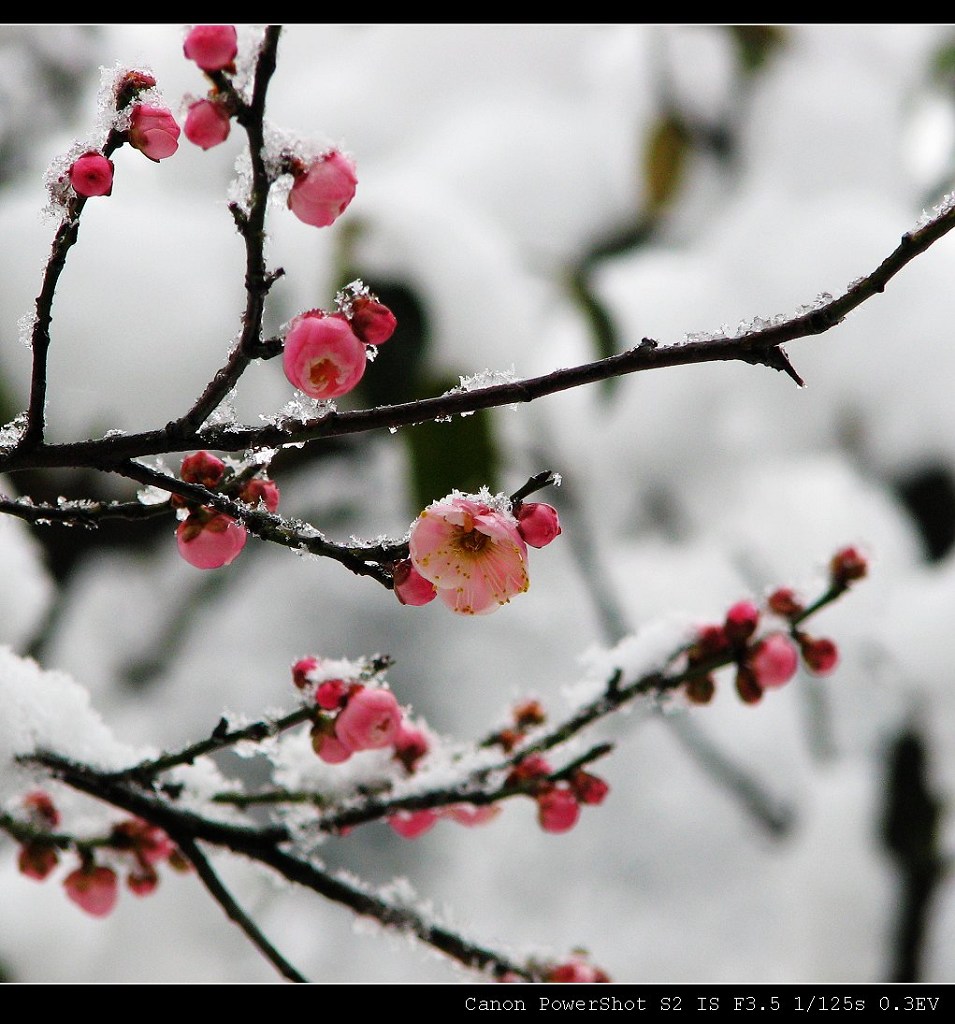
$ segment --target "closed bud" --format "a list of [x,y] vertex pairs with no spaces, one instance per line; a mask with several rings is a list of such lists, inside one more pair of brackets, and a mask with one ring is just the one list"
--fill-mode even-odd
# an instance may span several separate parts
[[788,618],[792,618],[802,613],[804,606],[793,589],[786,587],[776,589],[769,597],[767,603],[771,611],[777,615]]
[[712,675],[695,676],[686,682],[685,689],[686,697],[692,703],[700,705],[708,704],[712,700],[715,693],[715,681]]
[[136,104],[132,110],[128,135],[129,143],[150,159],[157,162],[174,154],[178,148],[180,129],[169,109],[149,104]]
[[183,51],[186,58],[195,62],[199,68],[205,71],[231,70],[238,50],[236,28],[232,25],[196,25],[189,32],[184,40]]
[[78,196],[88,197],[110,195],[112,189],[114,164],[100,152],[88,152],[74,161],[69,170],[70,185]]
[[204,450],[200,450],[192,455],[187,456],[182,462],[180,472],[181,479],[186,482],[199,484],[210,489],[216,486],[221,480],[225,471],[225,463],[217,457]]
[[202,99],[189,106],[183,129],[187,139],[204,150],[208,150],[226,141],[230,133],[231,123],[229,114],[222,104],[208,99]]
[[526,543],[536,548],[542,548],[554,540],[561,532],[558,514],[555,508],[547,503],[535,502],[523,502],[515,513],[518,523],[518,530]]
[[577,798],[571,789],[559,786],[538,794],[535,798],[538,805],[538,822],[544,831],[552,833],[560,833],[568,831],[576,825],[580,815],[580,806]]
[[838,666],[839,654],[837,646],[830,638],[813,638],[801,633],[799,643],[803,658],[808,668],[816,675],[826,675],[830,673]]
[[396,317],[389,308],[369,295],[360,295],[352,301],[350,319],[352,328],[357,337],[366,344],[380,345],[390,339],[397,326]]
[[742,644],[753,635],[759,622],[759,608],[751,601],[745,600],[736,603],[728,610],[724,625],[725,634],[732,644]]
[[354,164],[336,149],[314,160],[307,166],[295,167],[293,171],[294,181],[288,197],[288,206],[298,219],[307,224],[318,227],[329,226],[342,214],[354,197],[357,181]]
[[830,572],[832,583],[837,586],[846,586],[851,582],[865,577],[868,571],[868,559],[856,548],[851,546],[840,550],[833,557],[830,564]]

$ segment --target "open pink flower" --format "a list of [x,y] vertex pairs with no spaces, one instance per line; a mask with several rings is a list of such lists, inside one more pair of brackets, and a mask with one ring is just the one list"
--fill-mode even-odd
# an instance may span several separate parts
[[442,601],[455,612],[461,614],[484,614],[492,612],[529,587],[526,564],[527,548],[513,516],[470,498],[455,496],[433,503],[422,512],[412,527],[409,543],[411,562],[418,573],[435,586]]
[[118,898],[118,883],[116,874],[112,869],[102,866],[84,865],[71,872],[64,880],[64,886],[68,897],[86,912],[95,917],[105,917],[114,909]]
[[364,373],[367,362],[365,346],[357,337],[346,320],[337,316],[325,316],[320,313],[307,313],[295,318],[284,339],[283,365],[288,380],[297,388],[313,398],[325,400],[336,398],[352,390],[359,382]]
[[130,144],[150,159],[156,162],[174,154],[178,148],[180,129],[169,109],[149,104],[136,104],[132,109],[128,137]]
[[348,702],[335,721],[335,734],[344,746],[353,751],[385,748],[393,744],[398,736],[401,723],[401,709],[391,690],[363,687],[349,697]]
[[183,51],[186,58],[195,62],[199,68],[205,71],[214,71],[228,69],[232,64],[238,52],[236,28],[232,25],[196,25],[189,32],[184,41]]
[[217,568],[230,564],[238,555],[246,544],[247,530],[230,517],[203,507],[189,515],[177,528],[177,541],[180,554],[190,564],[201,569]]
[[79,196],[87,197],[111,195],[114,167],[112,162],[101,153],[93,151],[85,154],[75,160],[69,170],[70,185]]
[[293,171],[294,181],[288,197],[288,207],[304,223],[318,227],[329,226],[342,214],[354,197],[357,181],[354,164],[336,149],[317,158],[306,167]]
[[230,134],[231,124],[229,114],[222,104],[203,98],[190,105],[184,124],[184,132],[189,141],[206,151],[225,141]]

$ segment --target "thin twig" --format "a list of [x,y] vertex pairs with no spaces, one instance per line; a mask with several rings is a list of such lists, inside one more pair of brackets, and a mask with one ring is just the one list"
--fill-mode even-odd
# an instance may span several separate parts
[[307,983],[307,979],[283,957],[246,913],[241,908],[215,872],[195,841],[188,837],[176,838],[179,849],[192,864],[201,880],[211,895],[222,908],[228,917],[237,924],[253,944],[276,968],[287,979],[299,983]]

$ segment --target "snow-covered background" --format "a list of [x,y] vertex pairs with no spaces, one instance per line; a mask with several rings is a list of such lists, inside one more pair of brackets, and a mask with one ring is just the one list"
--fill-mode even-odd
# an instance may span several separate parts
[[[0,518],[0,715],[0,752],[16,748],[44,678],[13,656],[36,653],[60,712],[102,739],[105,760],[130,747],[158,750],[207,735],[224,709],[245,716],[295,705],[288,665],[304,653],[350,658],[389,653],[391,688],[438,732],[466,739],[501,725],[516,698],[534,693],[555,716],[564,710],[595,649],[660,619],[719,620],[731,602],[788,583],[814,593],[836,548],[856,543],[872,556],[871,577],[812,623],[839,642],[843,663],[830,679],[801,678],[751,708],[723,677],[715,704],[664,715],[640,707],[595,733],[618,743],[599,767],[612,792],[567,835],[541,832],[530,801],[509,801],[498,820],[478,830],[443,823],[413,842],[376,823],[323,846],[326,862],[413,897],[472,937],[515,952],[561,955],[580,945],[617,981],[881,981],[890,976],[902,884],[882,835],[893,742],[910,729],[927,750],[926,783],[943,802],[955,796],[955,556],[949,551],[955,494],[954,240],[944,239],[835,330],[788,346],[806,389],[770,369],[718,363],[637,375],[489,415],[496,488],[511,491],[544,467],[560,472],[564,535],[530,559],[531,589],[491,617],[455,618],[438,602],[416,609],[335,564],[255,543],[212,580],[178,558],[171,528],[70,552],[71,535],[57,529],[55,579],[36,535],[19,522]],[[795,310],[871,271],[953,182],[955,115],[950,26],[783,27],[760,69],[746,74],[732,33],[718,26],[292,25],[282,37],[267,117],[279,129],[344,145],[359,166],[357,199],[334,228],[310,229],[278,205],[270,212],[268,260],[287,271],[272,293],[269,330],[303,309],[329,304],[344,266],[413,300],[427,341],[415,368],[421,379],[446,381],[488,369],[530,376],[597,357],[592,329],[569,284],[588,252],[641,218],[665,156],[646,157],[669,115],[682,174],[636,243],[589,262],[586,276],[623,349],[650,335],[662,342]],[[241,139],[238,133],[205,154],[187,143],[159,166],[124,148],[117,156],[113,196],[90,201],[54,307],[49,421],[57,441],[161,425],[185,410],[223,359],[240,324],[244,254],[225,204]],[[200,73],[181,57],[181,26],[0,27],[0,141],[6,165],[0,195],[0,410],[7,421],[25,405],[31,361],[16,324],[31,308],[54,227],[42,218],[46,166],[95,129],[99,66],[150,66],[170,106],[204,90]],[[0,968],[8,980],[260,981],[276,977],[191,876],[165,875],[154,897],[123,896],[110,918],[94,921],[67,901],[56,879],[39,885],[16,872],[16,844],[0,837]],[[238,861],[215,860],[224,877],[281,951],[313,981],[450,981],[462,975],[441,959]],[[421,506],[413,481],[423,458],[404,428],[276,473],[286,514],[304,517],[334,537],[402,535]],[[793,813],[789,831],[774,836],[701,758],[690,729]],[[955,887],[942,881],[926,925],[922,980],[955,981]],[[276,360],[251,367],[234,398],[236,418],[251,423],[280,412],[292,392]],[[97,807],[54,789],[68,825],[99,820]],[[0,796],[11,809],[22,782],[2,763]],[[942,816],[935,839],[940,856],[953,848],[952,822]],[[104,494],[132,496],[110,479]]]

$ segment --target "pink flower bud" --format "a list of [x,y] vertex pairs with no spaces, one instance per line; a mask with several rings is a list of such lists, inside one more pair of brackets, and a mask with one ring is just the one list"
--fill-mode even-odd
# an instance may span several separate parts
[[132,851],[143,866],[156,864],[168,860],[175,848],[171,839],[161,828],[141,819],[129,819],[115,825],[112,831],[111,840],[115,848]]
[[833,557],[830,564],[830,572],[832,581],[835,585],[846,586],[851,582],[866,576],[868,569],[868,560],[856,547],[847,547],[837,552]]
[[506,781],[508,786],[513,786],[537,779],[544,779],[552,773],[553,769],[551,765],[543,755],[537,754],[531,754],[516,764],[511,770]]
[[152,894],[158,886],[159,880],[157,872],[149,866],[141,866],[138,870],[131,872],[127,877],[127,886],[134,895],[142,897]]
[[293,684],[300,689],[304,689],[310,682],[308,675],[319,667],[319,660],[313,656],[308,656],[298,660],[292,667],[292,676]]
[[542,830],[553,833],[560,833],[571,830],[579,819],[580,807],[575,794],[568,788],[557,786],[535,796],[538,806],[538,820]]
[[199,68],[205,71],[227,70],[232,64],[238,52],[236,28],[232,25],[197,25],[189,31],[184,41],[183,50],[185,56],[196,63]]
[[110,195],[112,189],[114,166],[112,162],[99,152],[88,152],[74,161],[69,170],[70,185],[78,195],[88,197]]
[[246,543],[247,535],[245,528],[228,516],[202,508],[180,523],[177,529],[177,541],[180,554],[190,564],[201,569],[214,569],[230,564],[238,555]]
[[804,660],[811,671],[818,675],[825,675],[831,673],[837,666],[839,659],[839,654],[837,646],[830,638],[820,638],[816,639],[804,635],[800,636],[800,646]]
[[54,828],[60,824],[60,815],[51,797],[44,790],[33,790],[25,795],[22,802],[24,809],[28,811],[32,820],[44,827]]
[[204,450],[200,450],[192,455],[185,457],[182,462],[180,472],[181,479],[186,482],[200,484],[208,488],[213,488],[220,482],[225,470],[225,463],[217,457]]
[[609,784],[603,779],[579,769],[570,779],[570,783],[573,793],[581,804],[597,805],[603,802],[609,792]]
[[578,956],[566,962],[556,965],[550,969],[546,976],[547,981],[555,983],[605,983],[610,981],[609,976],[602,970],[587,963]]
[[557,510],[549,504],[538,502],[526,502],[521,504],[516,514],[519,531],[526,543],[536,548],[541,548],[552,542],[561,532]]
[[344,680],[336,679],[323,682],[316,688],[316,704],[324,710],[335,710],[342,706],[348,688]]
[[701,705],[708,704],[712,699],[715,693],[715,681],[712,675],[707,674],[700,676],[696,676],[688,680],[685,687],[686,698],[692,703]]
[[401,722],[401,710],[393,693],[384,689],[363,687],[351,695],[345,707],[339,714],[335,723],[335,734],[346,747],[353,751],[384,748],[393,744],[398,735]]
[[86,912],[95,917],[105,917],[114,909],[118,898],[118,887],[117,876],[113,870],[103,866],[85,865],[76,869],[65,878],[64,885],[68,897]]
[[704,658],[725,653],[730,647],[729,639],[723,626],[707,625],[699,630],[696,643],[699,658]]
[[344,744],[333,734],[315,730],[312,734],[312,743],[313,749],[320,759],[329,764],[337,764],[345,762],[352,756],[353,750]]
[[753,602],[745,600],[736,603],[728,610],[725,621],[724,630],[727,637],[732,643],[743,643],[753,635],[759,622],[759,610]]
[[352,329],[358,338],[366,344],[380,345],[390,339],[397,326],[396,317],[388,307],[367,295],[359,295],[352,302],[350,321]]
[[184,124],[184,133],[189,141],[206,151],[224,142],[230,134],[231,124],[229,113],[222,104],[203,98],[189,106]]
[[473,827],[487,823],[497,817],[501,812],[502,808],[497,804],[490,804],[478,806],[468,803],[461,803],[446,806],[442,815],[466,827]]
[[268,511],[274,514],[278,510],[280,499],[280,492],[278,486],[271,480],[257,477],[247,482],[240,493],[241,500],[256,508],[261,500]]
[[417,766],[417,762],[426,755],[429,749],[429,742],[425,733],[421,730],[402,722],[399,726],[398,732],[394,740],[395,756],[404,766],[408,772],[413,772]]
[[132,108],[128,139],[130,144],[155,162],[174,154],[178,148],[178,140],[180,129],[169,109],[148,104],[137,104]]
[[763,688],[781,687],[792,679],[798,669],[798,655],[796,647],[790,638],[782,633],[772,633],[757,644],[748,657],[748,664],[759,686]]
[[387,822],[394,831],[404,838],[410,839],[415,838],[432,828],[438,818],[438,813],[430,808],[417,811],[400,811],[387,818]]
[[798,615],[804,610],[804,606],[792,588],[782,587],[775,590],[769,597],[767,603],[771,611],[778,615],[788,618]]
[[293,385],[315,399],[334,399],[352,390],[362,378],[367,362],[365,347],[351,329],[347,321],[339,317],[304,314],[294,320],[285,338],[283,364],[286,376]]
[[288,207],[304,223],[318,227],[329,226],[342,214],[354,197],[357,180],[354,164],[336,149],[316,159],[306,167],[293,171],[295,179],[288,197]]
[[40,881],[44,880],[57,866],[59,858],[56,848],[50,844],[38,841],[25,843],[20,849],[18,856],[18,870],[27,877]]
[[434,584],[419,574],[409,558],[396,564],[393,571],[394,591],[400,603],[413,606],[420,606],[431,602],[437,595],[437,590]]

